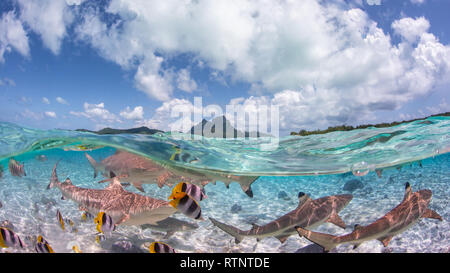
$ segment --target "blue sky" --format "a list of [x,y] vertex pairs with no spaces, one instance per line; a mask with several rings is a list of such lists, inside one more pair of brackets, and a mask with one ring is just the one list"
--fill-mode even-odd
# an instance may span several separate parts
[[170,117],[170,111],[176,105],[192,107],[193,97],[202,97],[203,105],[216,104],[222,107],[231,103],[242,105],[252,113],[256,113],[255,104],[279,105],[281,135],[302,129],[325,128],[332,125],[372,123],[415,118],[450,110],[450,45],[449,20],[446,11],[450,10],[450,2],[442,0],[421,0],[393,1],[383,0],[278,2],[274,1],[158,1],[8,0],[0,2],[0,120],[36,128],[99,129],[105,127],[126,128],[144,125],[165,130],[177,119]]

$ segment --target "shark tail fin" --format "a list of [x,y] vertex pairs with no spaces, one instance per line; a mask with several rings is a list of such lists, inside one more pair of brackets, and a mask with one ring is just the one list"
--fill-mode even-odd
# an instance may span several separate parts
[[244,236],[240,235],[239,233],[244,231],[229,225],[227,225],[216,220],[210,217],[209,218],[213,224],[222,230],[235,238],[235,243],[238,244],[243,240]]
[[296,229],[300,237],[304,237],[308,239],[310,241],[317,244],[324,248],[324,251],[328,252],[329,251],[335,248],[338,244],[335,240],[339,237],[331,235],[322,233],[321,233],[310,231],[300,227],[296,227]]
[[91,165],[94,170],[94,178],[98,177],[97,176],[97,171],[98,173],[97,167],[98,169],[98,164],[95,160],[95,159],[90,156],[86,151],[85,154],[85,155]]
[[47,189],[50,189],[54,187],[59,183],[60,183],[59,178],[58,180],[56,169],[58,164],[60,160],[58,160],[55,164],[53,170],[52,169],[52,174],[51,176],[49,186],[48,184]]

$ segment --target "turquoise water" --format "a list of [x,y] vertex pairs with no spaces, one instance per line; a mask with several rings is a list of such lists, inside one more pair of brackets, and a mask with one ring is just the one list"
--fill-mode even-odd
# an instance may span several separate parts
[[[450,234],[448,198],[450,193],[450,119],[446,117],[433,117],[424,122],[418,121],[389,128],[374,128],[304,137],[292,136],[281,138],[276,146],[267,139],[245,140],[202,139],[182,141],[177,135],[161,134],[152,136],[134,135],[99,136],[94,134],[59,130],[44,131],[25,128],[9,123],[0,123],[0,162],[3,167],[3,174],[0,179],[0,222],[7,220],[13,225],[13,229],[29,247],[24,250],[9,248],[8,252],[34,252],[31,241],[24,240],[33,236],[43,235],[56,252],[71,252],[74,244],[78,245],[83,252],[148,252],[148,244],[154,241],[166,242],[180,252],[295,252],[311,243],[305,239],[293,234],[283,245],[273,237],[266,238],[258,242],[254,239],[245,239],[237,245],[231,236],[211,224],[210,217],[245,230],[251,228],[251,223],[262,225],[283,215],[297,206],[297,193],[302,190],[314,198],[349,192],[343,189],[346,182],[356,179],[361,182],[362,187],[353,191],[354,198],[340,214],[348,227],[344,230],[328,223],[321,225],[316,231],[339,235],[351,232],[354,224],[370,224],[399,204],[403,198],[405,182],[409,182],[414,190],[429,189],[434,193],[430,206],[444,218],[442,222],[430,219],[423,219],[417,224],[394,238],[386,249],[376,240],[365,242],[356,249],[349,245],[342,245],[333,250],[337,252],[450,252]],[[68,176],[76,186],[102,189],[106,185],[97,183],[102,177],[93,178],[93,171],[83,152],[75,151],[77,145],[84,145],[94,149],[88,153],[97,160],[113,155],[116,149],[127,150],[147,157],[164,165],[174,165],[199,171],[206,170],[221,173],[255,175],[262,176],[252,184],[254,198],[250,198],[242,192],[238,183],[232,183],[228,190],[223,183],[209,184],[204,188],[209,197],[200,203],[205,221],[195,221],[181,214],[175,214],[174,218],[199,225],[195,229],[177,232],[165,239],[165,232],[148,229],[138,226],[120,226],[111,237],[100,243],[95,242],[96,229],[93,221],[83,222],[77,205],[69,200],[61,200],[61,192],[56,189],[46,190],[53,166],[59,159],[58,174],[61,181]],[[144,184],[145,195],[166,200],[172,190],[168,187],[158,188],[156,184]],[[27,176],[21,178],[11,176],[7,167],[10,156],[24,163]],[[62,231],[56,220],[56,209],[61,211],[64,218],[70,218],[75,224],[76,231]],[[176,151],[174,145],[181,149],[179,160],[169,160]],[[49,159],[42,162],[36,159],[36,155],[45,155]],[[384,169],[380,179],[376,174],[376,169]],[[126,187],[130,192],[141,193],[132,187]],[[272,149],[267,150],[267,145],[273,145]]]

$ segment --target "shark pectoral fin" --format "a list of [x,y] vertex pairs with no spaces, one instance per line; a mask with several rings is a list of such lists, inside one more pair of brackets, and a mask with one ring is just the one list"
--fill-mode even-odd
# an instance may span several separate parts
[[353,249],[357,249],[355,248],[359,247],[360,243],[356,244],[353,246]]
[[388,237],[379,238],[378,240],[382,243],[384,247],[387,247],[393,236],[386,236]]
[[251,198],[253,197],[253,193],[250,185],[241,185],[241,187],[245,194]]
[[346,228],[346,226],[345,222],[341,219],[339,215],[335,213],[334,213],[327,219],[329,220],[325,221],[333,224],[344,229]]
[[441,216],[436,212],[430,209],[427,209],[423,215],[422,216],[423,218],[427,218],[436,219],[441,221],[443,220]]
[[145,191],[142,185],[142,182],[138,182],[140,183],[133,183],[133,186],[139,190],[139,191],[144,192],[145,192]]

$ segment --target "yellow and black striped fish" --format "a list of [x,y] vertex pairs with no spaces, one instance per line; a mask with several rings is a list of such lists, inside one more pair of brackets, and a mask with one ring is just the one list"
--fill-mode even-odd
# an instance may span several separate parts
[[182,154],[182,149],[177,145],[173,145],[175,146],[171,146],[175,149],[175,152],[171,155],[170,160],[173,161],[179,161],[189,163],[194,163],[199,161],[199,159],[186,152],[183,152]]
[[26,174],[24,170],[24,164],[21,164],[13,158],[10,158],[8,165],[9,170],[11,174],[11,175],[20,177],[25,176],[26,176]]
[[96,238],[96,243],[99,244],[103,241],[106,240],[106,236],[104,235],[97,235]]
[[47,241],[40,235],[39,234],[35,248],[36,252],[39,253],[54,253],[53,249],[52,249]]
[[94,216],[88,212],[86,211],[84,212],[83,213],[83,214],[81,218],[83,222],[93,219],[94,219]]
[[180,193],[185,193],[194,199],[198,202],[202,201],[203,199],[207,198],[206,194],[205,194],[203,189],[199,186],[189,183],[183,182],[181,182],[175,186],[168,200],[172,199],[176,199],[178,198]]
[[151,253],[176,253],[174,249],[168,245],[164,243],[160,242],[153,242],[149,247],[150,254]]
[[201,209],[197,201],[185,193],[179,193],[176,198],[170,201],[169,204],[187,216],[191,218],[200,220],[204,220],[201,216]]
[[65,230],[65,226],[64,222],[65,222],[58,208],[57,212],[56,217],[57,215],[57,220],[63,230]]
[[99,212],[97,216],[94,220],[94,221],[97,225],[97,231],[103,233],[109,233],[115,230],[116,226],[113,221],[113,220],[110,216],[103,212]]
[[82,252],[78,246],[79,245],[73,245],[72,250],[76,253],[82,253]]
[[9,229],[4,227],[0,227],[0,247],[5,248],[19,246],[24,249],[24,245],[22,241],[19,236]]

